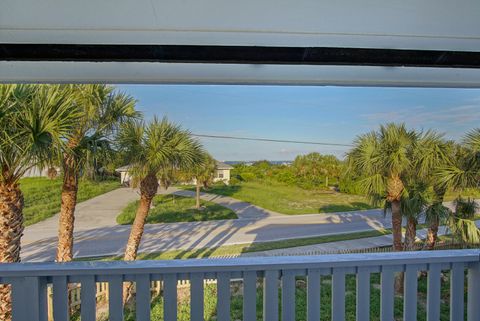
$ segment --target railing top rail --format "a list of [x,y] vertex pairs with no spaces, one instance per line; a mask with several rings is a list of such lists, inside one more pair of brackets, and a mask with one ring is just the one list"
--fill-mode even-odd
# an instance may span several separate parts
[[242,258],[220,259],[157,260],[153,261],[91,261],[60,263],[22,263],[0,264],[0,277],[73,275],[79,275],[94,274],[98,275],[158,273],[214,272],[255,270],[255,271],[316,268],[355,267],[417,264],[466,262],[480,262],[480,249],[470,249],[468,250],[456,250],[413,252],[374,253],[362,254],[343,254],[308,256],[246,257]]

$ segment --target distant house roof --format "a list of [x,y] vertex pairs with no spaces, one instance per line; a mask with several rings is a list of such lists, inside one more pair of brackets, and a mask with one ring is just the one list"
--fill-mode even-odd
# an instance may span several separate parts
[[233,167],[227,164],[222,162],[216,161],[216,165],[217,169],[224,170],[229,170],[233,169]]

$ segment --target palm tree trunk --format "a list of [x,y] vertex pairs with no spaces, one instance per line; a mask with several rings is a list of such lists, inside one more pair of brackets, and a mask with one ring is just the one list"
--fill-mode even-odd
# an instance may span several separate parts
[[407,222],[407,224],[405,236],[405,249],[406,251],[410,251],[414,250],[416,237],[417,221],[416,219],[412,217],[408,217]]
[[78,184],[78,171],[76,158],[72,155],[65,155],[64,160],[64,177],[61,195],[61,208],[59,222],[57,256],[57,262],[65,262],[73,260],[73,239],[74,223],[75,217],[74,217],[77,200]]
[[[23,196],[18,184],[0,184],[0,226],[2,227],[0,235],[0,263],[7,263],[20,262],[20,251],[21,245],[20,241],[23,234],[23,216],[22,212],[24,203]],[[11,289],[9,285],[0,285],[0,320],[11,320]]]
[[141,196],[140,201],[132,227],[130,235],[127,244],[125,252],[124,260],[129,261],[136,259],[138,250],[142,236],[144,231],[144,227],[150,208],[153,198],[157,191],[159,185],[155,175],[151,174],[145,177],[140,183],[140,190]]
[[[392,223],[393,245],[393,251],[403,251],[402,238],[402,216],[400,204],[400,200],[395,200],[391,202],[392,210]],[[395,277],[395,289],[396,293],[401,294],[403,291],[404,277],[404,273],[397,273]]]
[[200,209],[200,191],[201,187],[200,183],[197,178],[196,187],[196,209]]
[[426,249],[430,250],[434,250],[438,237],[439,223],[439,219],[438,217],[434,217],[428,229]]
[[403,248],[402,243],[402,215],[401,211],[400,202],[399,200],[395,200],[391,202],[392,210],[392,225],[393,243],[393,247],[394,251],[402,251]]
[[[126,247],[124,258],[125,261],[132,261],[136,259],[139,247],[144,230],[144,226],[148,215],[153,198],[157,191],[159,185],[155,175],[149,174],[140,183],[140,188],[141,196],[140,201]],[[126,283],[123,287],[123,302],[125,305],[131,296],[131,283]]]
[[125,252],[124,260],[129,261],[135,260],[137,256],[138,250],[142,236],[144,231],[144,227],[149,211],[152,201],[153,197],[149,197],[145,195],[141,195],[140,201],[133,224],[131,230],[127,244]]
[[[426,249],[433,250],[435,246],[438,239],[438,232],[440,223],[440,219],[437,215],[431,219],[430,225],[428,229],[426,241]],[[447,191],[447,188],[444,186],[435,185],[434,188],[435,199],[434,206],[438,204],[443,204],[444,198]]]

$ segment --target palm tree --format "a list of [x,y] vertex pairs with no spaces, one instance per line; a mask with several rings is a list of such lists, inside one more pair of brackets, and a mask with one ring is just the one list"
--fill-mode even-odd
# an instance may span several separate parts
[[445,222],[449,215],[450,210],[443,205],[445,194],[447,190],[446,186],[440,182],[438,172],[441,167],[448,165],[455,156],[453,143],[444,141],[443,136],[431,130],[421,135],[415,151],[415,170],[413,174],[417,180],[423,180],[425,184],[431,185],[433,192],[433,200],[425,211],[425,222],[429,225],[427,234],[426,245],[426,249],[433,249],[436,244],[439,226],[441,222]]
[[185,173],[182,173],[182,177],[187,181],[191,180],[195,180],[196,190],[196,209],[200,209],[201,205],[200,199],[200,195],[201,187],[208,187],[213,181],[214,176],[216,168],[216,162],[208,153],[204,153],[201,158],[200,162],[195,166],[190,169]]
[[428,186],[425,182],[419,181],[414,177],[406,182],[406,186],[401,198],[401,211],[407,222],[406,226],[404,250],[411,251],[415,249],[415,243],[417,231],[418,218],[427,210],[429,204],[429,199]]
[[88,153],[97,142],[108,138],[117,128],[121,122],[139,115],[135,110],[135,101],[132,97],[114,91],[113,87],[102,85],[71,85],[69,89],[74,99],[72,105],[78,107],[81,116],[71,132],[61,159],[64,175],[61,196],[61,209],[59,219],[58,245],[56,258],[58,262],[71,261],[73,257],[73,240],[74,216],[77,200],[77,194],[80,174],[84,168],[88,157]]
[[[56,149],[64,144],[64,139],[68,138],[71,128],[79,117],[74,105],[72,108],[70,97],[60,86],[6,85],[0,85],[0,213],[1,223],[0,244],[0,263],[20,262],[20,241],[23,230],[23,196],[20,186],[19,180],[32,166],[45,166]],[[7,320],[11,319],[10,288],[3,285],[0,289],[0,320]]]
[[480,185],[480,128],[470,131],[465,137],[461,145],[456,148],[455,155],[456,157],[448,165],[442,166],[438,173],[440,181],[444,185],[454,189],[475,188]]
[[471,199],[464,199],[460,197],[454,201],[455,209],[455,214],[450,216],[450,217],[448,226],[452,233],[452,234],[459,242],[467,244],[480,244],[480,231],[477,227],[474,220],[475,215],[477,212],[479,207],[475,200]]
[[117,137],[118,143],[125,153],[127,162],[131,163],[130,171],[134,184],[138,184],[140,189],[140,201],[127,244],[124,257],[125,260],[135,260],[143,233],[145,223],[153,198],[156,194],[159,186],[157,174],[165,168],[174,167],[180,169],[187,169],[196,165],[200,162],[203,151],[198,141],[193,138],[189,132],[170,122],[165,118],[161,121],[155,118],[147,125],[142,121],[132,121],[123,125]]
[[334,177],[338,179],[339,175],[340,175],[341,165],[340,161],[333,155],[324,155],[322,158],[322,163],[323,171],[325,175],[325,186],[329,188],[329,177]]
[[353,149],[347,155],[348,163],[351,169],[365,177],[360,183],[365,193],[369,196],[373,203],[389,203],[391,207],[392,217],[393,247],[395,251],[400,251],[403,249],[402,242],[402,224],[401,199],[404,189],[404,179],[411,173],[414,166],[414,152],[418,139],[418,133],[407,129],[404,124],[397,124],[391,123],[384,126],[380,126],[380,130],[361,135],[355,140]]
[[160,186],[164,188],[166,191],[176,180],[178,175],[178,171],[172,166],[162,167],[161,169],[158,173],[159,182]]
[[[455,156],[452,161],[438,170],[438,174],[439,182],[446,188],[451,188],[455,190],[461,190],[467,188],[478,188],[480,184],[480,129],[478,128],[467,133],[460,146],[458,146],[455,152]],[[461,235],[465,242],[475,242],[480,239],[480,233],[474,222],[472,217],[455,213],[449,217],[449,226],[456,236]]]

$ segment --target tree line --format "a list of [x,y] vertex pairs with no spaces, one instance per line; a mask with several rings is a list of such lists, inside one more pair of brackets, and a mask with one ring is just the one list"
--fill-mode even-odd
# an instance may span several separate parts
[[296,186],[304,189],[313,190],[326,190],[333,186],[337,186],[344,166],[344,162],[339,160],[335,155],[323,155],[317,152],[313,152],[305,155],[298,155],[291,164],[281,164],[279,165],[273,164],[266,160],[258,161],[250,165],[243,163],[234,165],[231,175],[231,184],[237,184],[243,181],[264,180],[273,180],[291,186]]

